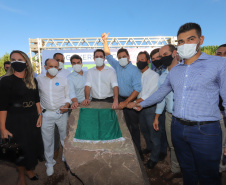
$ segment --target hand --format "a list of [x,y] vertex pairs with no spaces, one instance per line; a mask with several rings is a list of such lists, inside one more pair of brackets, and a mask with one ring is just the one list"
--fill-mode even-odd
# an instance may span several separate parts
[[80,104],[76,101],[77,102],[73,102],[71,106],[72,109],[76,109],[79,105]]
[[85,99],[81,104],[84,106],[88,106],[90,104],[90,100],[89,99]]
[[68,111],[68,107],[70,106],[66,105],[63,105],[65,106],[61,106],[60,109],[60,113],[62,114]]
[[112,105],[112,109],[118,109],[118,101],[114,101]]
[[158,119],[154,119],[153,125],[154,129],[154,130],[159,131],[159,125],[158,127],[159,123]]
[[130,109],[134,108],[135,106],[136,108],[136,104],[134,102],[130,102],[129,105],[128,103],[126,107]]
[[41,127],[42,123],[42,115],[39,115],[36,125],[36,127]]
[[135,106],[137,107],[132,108],[137,111],[141,111],[143,109],[140,105],[139,103]]
[[120,103],[118,106],[118,109],[122,109],[121,110],[126,107],[128,103],[125,101],[121,102]]
[[107,41],[109,34],[108,32],[108,34],[104,33],[101,35],[103,41]]
[[8,131],[7,129],[3,129],[5,130],[1,130],[1,138],[3,139],[7,138],[5,139],[8,139],[8,136],[13,137],[13,134]]

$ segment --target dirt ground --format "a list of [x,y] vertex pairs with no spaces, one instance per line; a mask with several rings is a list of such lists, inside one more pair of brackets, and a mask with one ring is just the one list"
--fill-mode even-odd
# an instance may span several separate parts
[[[47,177],[46,172],[45,162],[39,162],[37,166],[36,167],[35,171],[39,176],[39,180],[37,181],[30,181],[27,177],[27,184],[30,185],[69,185],[69,182],[67,176],[67,171],[65,165],[61,160],[62,148],[61,148],[59,156],[58,156],[56,165],[54,167],[54,175],[50,177]],[[146,170],[151,185],[182,185],[182,178],[178,179],[174,179],[170,182],[165,182],[167,181],[162,180],[161,175],[169,170],[170,170],[170,166],[169,151],[168,154],[165,160],[161,162],[158,163],[155,168],[151,170],[147,169]],[[16,185],[17,180],[18,176],[15,166],[11,164],[6,162],[0,161],[0,185]],[[226,185],[226,171],[222,176],[222,185]],[[143,164],[145,164],[150,156],[146,155],[145,156],[145,160]],[[142,143],[144,142],[143,140]]]

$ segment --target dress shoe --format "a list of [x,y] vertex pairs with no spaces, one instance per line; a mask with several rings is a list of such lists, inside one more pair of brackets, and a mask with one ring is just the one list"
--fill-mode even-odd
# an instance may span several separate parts
[[144,161],[144,157],[142,151],[139,151],[139,154],[142,161]]
[[160,153],[159,156],[159,161],[163,161],[167,155],[168,154],[162,153]]
[[147,149],[142,150],[143,155],[144,154],[148,154],[151,153],[151,150],[150,150],[146,148]]
[[149,169],[153,169],[157,163],[158,162],[151,161],[153,160],[148,160],[147,164],[146,162],[146,167]]
[[47,172],[47,176],[49,176],[53,175],[54,171],[53,167],[47,167],[46,174]]
[[36,173],[33,177],[29,177],[26,173],[26,175],[30,180],[35,181],[39,179],[37,174]]
[[162,177],[163,180],[168,181],[169,181],[175,178],[182,178],[182,173],[181,172],[175,173],[171,172],[173,171],[168,171],[170,172],[165,173]]

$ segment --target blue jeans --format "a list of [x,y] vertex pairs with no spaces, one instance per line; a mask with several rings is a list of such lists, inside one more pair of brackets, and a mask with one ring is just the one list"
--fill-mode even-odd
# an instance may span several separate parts
[[209,124],[190,126],[184,125],[173,116],[171,130],[172,136],[172,140],[177,157],[182,170],[183,176],[183,185],[198,185],[199,182],[202,185],[221,185],[221,180],[219,174],[219,165],[221,156],[222,144],[222,134],[220,125],[218,120],[214,122]]
[[152,107],[145,108],[139,113],[139,117],[140,129],[142,133],[144,136],[146,142],[147,148],[152,150],[150,159],[155,162],[158,162],[158,160],[161,148],[161,132],[159,131],[155,131],[153,127],[153,125],[155,114],[156,106],[150,106]]

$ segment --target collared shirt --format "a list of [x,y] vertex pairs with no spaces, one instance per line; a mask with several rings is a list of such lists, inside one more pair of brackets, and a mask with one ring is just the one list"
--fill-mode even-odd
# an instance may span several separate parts
[[109,97],[113,97],[113,88],[118,85],[116,74],[114,70],[115,69],[109,68],[109,67],[105,65],[103,69],[100,71],[95,67],[88,70],[87,76],[87,80],[85,86],[87,86],[91,87],[91,93],[93,98],[100,99],[104,99]]
[[161,66],[158,68],[154,67],[153,71],[154,71],[160,75],[164,73],[167,67],[166,67],[162,65],[163,66]]
[[81,75],[78,73],[74,71],[66,78],[68,78],[69,90],[70,97],[71,99],[73,98],[77,98],[78,102],[79,103],[80,103],[85,100],[85,95],[84,91],[87,75],[87,71],[83,71],[83,75]]
[[69,90],[67,79],[63,77],[55,76],[55,77],[51,79],[45,75],[39,75],[37,78],[41,105],[42,109],[55,110],[60,108],[60,107],[65,105],[65,103],[70,103]]
[[[156,112],[154,113],[158,114],[162,114],[163,111],[166,105],[166,111],[172,114],[173,112],[173,93],[172,91],[161,101],[163,102],[158,103],[156,108]],[[163,84],[166,78],[169,73],[168,67],[165,72],[159,77],[159,87]]]
[[109,63],[115,70],[117,74],[118,83],[119,89],[119,95],[125,97],[126,97],[130,96],[133,91],[141,92],[141,73],[139,69],[131,63],[131,62],[124,67],[123,69],[122,65],[121,67],[118,61],[114,59],[112,55],[107,55],[106,58]]
[[158,89],[158,84],[159,76],[156,72],[152,71],[149,67],[145,72],[142,73],[142,80],[141,78],[142,86],[142,91],[139,93],[138,98],[142,98],[144,100],[146,99],[150,96]]
[[226,107],[226,60],[221,57],[212,56],[202,53],[198,59],[190,65],[184,64],[184,60],[179,64],[173,68],[171,70],[162,86],[151,96],[144,101],[140,103],[142,107],[146,107],[161,101],[170,91],[174,90],[174,96],[173,115],[179,118],[194,121],[215,121],[221,119],[220,111],[218,106],[219,100],[219,92],[223,100],[223,106]]
[[63,68],[60,70],[59,69],[57,76],[62,76],[66,78],[68,78],[66,77],[72,73],[68,70]]

